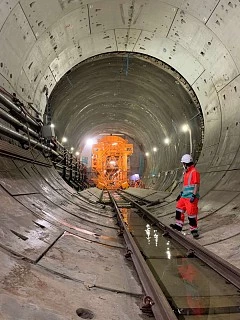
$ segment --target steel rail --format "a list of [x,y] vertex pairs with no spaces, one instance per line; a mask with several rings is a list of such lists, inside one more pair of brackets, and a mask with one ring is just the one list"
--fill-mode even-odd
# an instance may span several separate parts
[[147,296],[151,297],[154,303],[152,306],[152,311],[154,315],[156,320],[177,320],[177,318],[170,306],[158,283],[152,274],[140,251],[127,228],[127,227],[123,219],[120,211],[115,200],[109,192],[109,196],[117,212],[121,225],[124,230],[123,236],[126,243],[128,247],[132,252],[131,257],[139,277],[142,284],[145,292]]
[[121,193],[121,196],[129,201],[136,207],[144,213],[145,213],[148,218],[154,223],[163,231],[171,237],[171,238],[179,243],[195,256],[197,257],[226,279],[239,289],[240,289],[240,270],[212,252],[201,245],[196,240],[192,240],[188,238],[181,234],[181,232],[173,230],[172,228],[167,226],[162,223],[155,217],[151,213],[151,212],[144,208],[136,202],[132,200],[126,195]]

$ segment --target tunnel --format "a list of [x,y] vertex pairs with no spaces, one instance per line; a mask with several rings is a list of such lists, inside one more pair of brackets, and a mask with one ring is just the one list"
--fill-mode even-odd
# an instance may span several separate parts
[[[143,179],[146,186],[152,190],[170,193],[164,205],[157,209],[159,220],[168,225],[172,222],[175,210],[175,199],[179,192],[178,185],[182,174],[181,155],[191,152],[201,175],[199,211],[199,223],[202,236],[197,242],[235,267],[240,268],[239,244],[240,240],[240,163],[238,158],[240,154],[239,71],[240,66],[239,53],[240,2],[236,0],[114,0],[2,0],[0,6],[0,94],[10,99],[15,92],[18,102],[18,107],[23,116],[36,120],[32,114],[38,115],[38,120],[43,119],[46,108],[50,108],[51,118],[59,138],[67,136],[74,148],[81,149],[87,138],[105,134],[121,134],[133,141],[145,155]],[[46,260],[38,271],[36,264],[43,257],[48,245],[58,244],[64,231],[68,240],[62,247],[67,251],[69,246],[77,252],[76,239],[84,234],[93,251],[92,258],[97,260],[98,254],[90,237],[98,232],[98,226],[106,237],[101,240],[107,246],[107,238],[114,247],[113,227],[109,228],[107,217],[112,218],[110,209],[106,214],[98,203],[87,203],[58,176],[49,159],[37,150],[37,142],[28,150],[14,138],[24,129],[14,130],[14,119],[10,120],[1,97],[1,120],[0,124],[1,166],[0,171],[2,223],[0,227],[1,247],[1,296],[0,319],[33,319],[34,314],[40,319],[79,319],[81,304],[92,308],[90,300],[101,314],[98,319],[104,319],[103,314],[109,314],[111,319],[118,319],[113,312],[114,308],[127,309],[121,319],[139,319],[135,304],[123,297],[118,299],[115,294],[94,292],[90,298],[82,297],[94,282],[88,273],[88,267],[83,261],[84,275],[83,280],[61,265],[62,251],[58,247],[50,253],[59,263],[53,264]],[[74,227],[79,234],[69,235],[71,228],[64,217],[70,212],[78,212],[80,205],[92,212],[99,211],[94,228],[89,223],[94,221],[89,216],[86,229]],[[141,295],[138,282],[133,284],[135,295]],[[28,124],[25,128],[25,142],[30,141]],[[90,248],[81,250],[83,257],[88,256]],[[105,312],[100,304],[111,299],[112,305],[105,302]],[[72,279],[78,280],[79,288],[72,285]],[[21,108],[21,102],[28,107],[28,113]],[[59,219],[55,215],[55,205],[59,211]],[[136,276],[125,270],[128,278]],[[182,125],[187,125],[187,132],[183,132]],[[36,215],[41,216],[41,223],[36,219]],[[100,281],[99,288],[104,289]],[[78,301],[75,294],[81,297]]]

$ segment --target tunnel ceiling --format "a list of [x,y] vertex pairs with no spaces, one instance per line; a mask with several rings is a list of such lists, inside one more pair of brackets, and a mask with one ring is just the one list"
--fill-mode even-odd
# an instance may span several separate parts
[[[195,92],[202,108],[205,127],[203,151],[199,162],[206,166],[222,167],[232,163],[239,147],[236,139],[230,139],[237,135],[238,126],[231,127],[231,123],[238,123],[239,87],[239,74],[240,62],[238,32],[240,25],[240,3],[236,0],[171,0],[72,0],[35,0],[2,0],[0,6],[0,84],[7,90],[16,92],[21,99],[32,102],[43,112],[46,105],[46,98],[43,89],[46,84],[50,93],[62,77],[70,70],[79,63],[97,55],[111,52],[122,51],[133,52],[148,55],[167,63],[183,76]],[[126,131],[126,124],[119,129]],[[139,133],[139,141],[145,133]],[[176,151],[171,155],[175,157]]]
[[180,126],[192,119],[193,128],[192,133],[197,145],[201,143],[201,116],[198,109],[199,105],[194,103],[190,95],[194,95],[189,86],[183,85],[184,81],[179,74],[163,63],[149,57],[141,55],[124,53],[114,53],[98,56],[87,60],[63,77],[52,93],[51,102],[51,107],[53,111],[53,121],[60,136],[67,136],[71,145],[79,146],[81,141],[102,133],[122,133],[134,139],[138,144],[142,145],[145,151],[150,151],[153,147],[164,148],[164,138],[169,137],[176,148],[179,144],[179,135],[183,136]]

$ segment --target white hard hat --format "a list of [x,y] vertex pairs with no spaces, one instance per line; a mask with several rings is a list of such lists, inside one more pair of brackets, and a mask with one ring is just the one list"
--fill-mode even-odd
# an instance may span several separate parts
[[191,155],[190,154],[186,154],[182,156],[181,161],[183,163],[189,163],[193,162],[193,159]]

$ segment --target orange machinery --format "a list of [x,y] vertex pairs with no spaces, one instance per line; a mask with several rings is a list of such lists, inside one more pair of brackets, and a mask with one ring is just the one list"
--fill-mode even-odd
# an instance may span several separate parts
[[92,169],[96,176],[92,179],[95,183],[99,189],[117,189],[121,188],[125,189],[129,187],[128,182],[128,158],[133,152],[133,145],[128,143],[128,141],[120,137],[116,136],[106,136],[100,139],[99,139],[97,144],[93,145],[92,150]]

